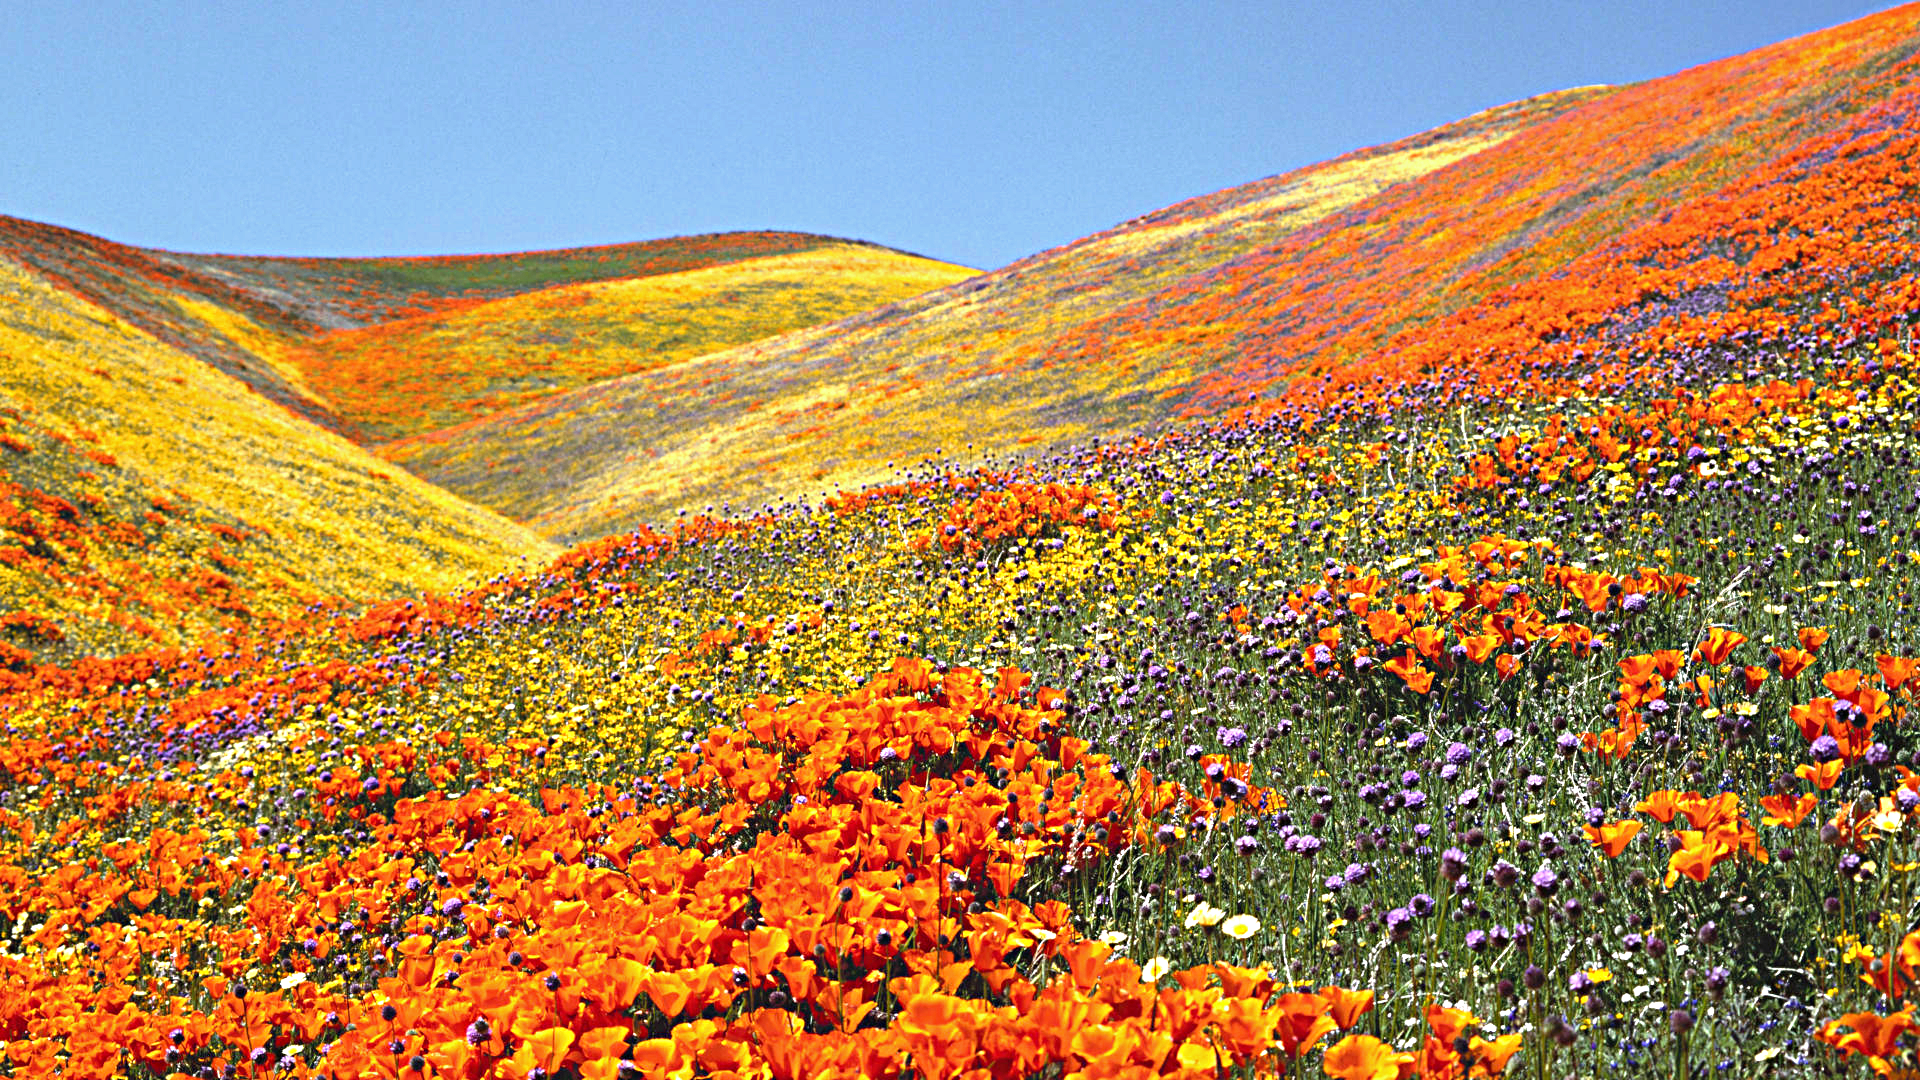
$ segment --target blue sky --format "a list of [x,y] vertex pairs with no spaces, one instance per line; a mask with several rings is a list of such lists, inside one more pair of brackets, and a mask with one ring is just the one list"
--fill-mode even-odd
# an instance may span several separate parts
[[479,252],[603,243],[739,228],[792,228],[861,238],[991,268],[1179,200],[1427,129],[1488,106],[1562,87],[1650,78],[1865,15],[1888,5],[1813,1],[1489,3],[921,3],[325,4],[74,4],[0,0],[0,211],[95,232],[116,240],[180,250],[315,255]]

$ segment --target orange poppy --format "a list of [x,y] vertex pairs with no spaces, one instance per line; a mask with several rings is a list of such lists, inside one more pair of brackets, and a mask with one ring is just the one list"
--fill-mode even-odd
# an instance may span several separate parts
[[1913,658],[1901,658],[1886,654],[1877,654],[1876,665],[1884,683],[1889,690],[1898,690],[1912,680],[1918,667],[1920,669],[1920,660]]
[[1834,786],[1845,766],[1844,760],[1837,759],[1819,764],[1804,763],[1796,767],[1795,775],[1811,784],[1820,791],[1830,790]]
[[1346,1036],[1327,1050],[1322,1060],[1322,1070],[1333,1080],[1403,1080],[1413,1074],[1415,1063],[1414,1055],[1396,1051],[1389,1045],[1370,1035],[1355,1033]]
[[1642,829],[1642,823],[1628,819],[1597,826],[1585,825],[1583,828],[1591,844],[1602,851],[1610,858],[1618,857],[1629,843]]
[[1695,659],[1702,660],[1710,665],[1716,666],[1726,663],[1733,650],[1748,640],[1744,634],[1719,627],[1714,627],[1709,630],[1707,638],[1697,646],[1694,652]]
[[1784,795],[1770,795],[1761,798],[1760,804],[1768,813],[1761,819],[1763,824],[1793,829],[1818,805],[1818,797],[1810,793],[1805,793],[1796,798]]
[[1790,680],[1794,679],[1811,665],[1815,658],[1812,652],[1797,648],[1776,646],[1771,649],[1779,664],[1781,678]]
[[1669,889],[1682,874],[1696,882],[1704,882],[1713,867],[1734,854],[1733,836],[1721,831],[1683,830],[1677,833],[1682,846],[1670,854],[1668,871],[1664,883]]
[[1647,797],[1635,805],[1634,809],[1638,812],[1645,813],[1664,825],[1670,823],[1680,807],[1683,794],[1667,788],[1649,793]]
[[1375,992],[1371,990],[1353,990],[1332,986],[1320,987],[1317,993],[1328,1001],[1330,1014],[1342,1030],[1351,1029],[1361,1017],[1373,1009],[1375,1001]]

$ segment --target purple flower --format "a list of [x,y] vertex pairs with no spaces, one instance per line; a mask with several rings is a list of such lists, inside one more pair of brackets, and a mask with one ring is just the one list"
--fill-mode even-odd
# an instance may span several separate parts
[[1559,880],[1557,875],[1549,865],[1543,865],[1532,874],[1530,880],[1538,894],[1543,897],[1552,897],[1559,887]]
[[1220,728],[1217,733],[1219,741],[1224,748],[1231,749],[1238,748],[1247,741],[1247,732],[1243,729],[1238,727]]
[[1388,934],[1392,941],[1401,942],[1411,935],[1414,915],[1408,908],[1402,907],[1390,910],[1385,917]]
[[1418,810],[1425,806],[1427,799],[1424,793],[1416,789],[1405,792],[1402,798],[1402,805],[1409,810]]
[[1407,736],[1405,747],[1409,753],[1416,753],[1424,748],[1428,742],[1428,736],[1423,732],[1416,731]]
[[1350,885],[1364,881],[1369,875],[1369,869],[1365,864],[1357,863],[1350,863],[1343,873],[1344,881]]
[[1488,934],[1480,930],[1476,929],[1467,932],[1463,943],[1468,950],[1476,953],[1484,951],[1489,945]]
[[1309,834],[1298,834],[1288,838],[1285,842],[1285,849],[1291,853],[1307,858],[1313,857],[1322,848],[1322,842],[1319,838]]
[[1456,741],[1450,743],[1445,752],[1445,759],[1448,764],[1457,766],[1466,764],[1472,758],[1472,750],[1464,743]]
[[1498,728],[1493,736],[1496,746],[1504,747],[1513,742],[1516,737],[1515,733],[1511,728],[1505,727]]
[[1413,770],[1405,770],[1401,775],[1400,780],[1403,788],[1411,789],[1418,786],[1421,779],[1421,774]]
[[1831,735],[1823,734],[1811,742],[1809,749],[1810,755],[1818,762],[1826,762],[1834,760],[1840,756],[1840,749],[1838,743]]
[[1449,881],[1456,882],[1464,878],[1468,864],[1468,855],[1457,847],[1450,847],[1441,853],[1440,864],[1442,876]]
[[1423,918],[1429,916],[1436,908],[1436,899],[1429,894],[1421,893],[1413,896],[1410,900],[1408,906],[1415,916]]

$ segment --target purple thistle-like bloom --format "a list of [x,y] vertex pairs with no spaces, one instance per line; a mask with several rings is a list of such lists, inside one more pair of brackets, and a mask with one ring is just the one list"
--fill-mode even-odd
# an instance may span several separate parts
[[1425,806],[1427,799],[1424,793],[1416,789],[1405,792],[1402,798],[1402,805],[1409,810],[1418,810]]
[[1449,881],[1457,882],[1465,876],[1469,859],[1466,853],[1457,847],[1450,847],[1441,853],[1440,866],[1442,876]]
[[1410,900],[1408,906],[1415,916],[1424,918],[1432,914],[1437,905],[1435,898],[1428,894],[1421,893],[1413,896]]
[[1457,766],[1466,764],[1472,758],[1472,750],[1464,743],[1456,741],[1449,744],[1445,753],[1445,759],[1448,764]]
[[1810,755],[1818,762],[1826,762],[1834,760],[1840,756],[1839,745],[1832,735],[1822,734],[1812,742],[1809,748]]
[[1408,908],[1401,907],[1390,910],[1385,917],[1387,931],[1391,940],[1395,942],[1405,941],[1411,934],[1414,915]]
[[1467,932],[1463,943],[1468,950],[1476,953],[1484,951],[1489,945],[1488,935],[1483,931],[1476,929]]
[[1300,834],[1289,837],[1285,842],[1285,849],[1291,853],[1307,858],[1313,857],[1322,848],[1322,842],[1319,838],[1309,834]]
[[1247,741],[1247,732],[1243,729],[1238,727],[1220,728],[1217,733],[1221,745],[1228,749],[1234,749],[1239,747]]
[[1428,736],[1423,732],[1416,731],[1407,736],[1405,747],[1408,752],[1415,753],[1424,748],[1428,742]]
[[1500,727],[1494,734],[1494,741],[1497,746],[1504,747],[1513,742],[1516,737],[1516,733],[1510,728],[1506,727]]
[[1418,786],[1421,779],[1421,774],[1413,770],[1404,770],[1400,778],[1402,787],[1410,789]]
[[1552,897],[1559,887],[1559,879],[1557,875],[1549,865],[1543,865],[1531,875],[1530,880],[1538,894],[1543,897]]

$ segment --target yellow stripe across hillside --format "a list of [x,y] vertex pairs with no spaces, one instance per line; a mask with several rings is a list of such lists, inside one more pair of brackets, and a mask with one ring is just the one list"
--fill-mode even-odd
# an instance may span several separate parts
[[837,244],[816,250],[754,259],[675,274],[554,287],[438,314],[325,335],[291,355],[309,383],[324,388],[328,402],[370,443],[399,439],[460,423],[575,387],[648,369],[845,316],[972,277],[974,270],[866,245]]

